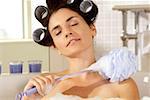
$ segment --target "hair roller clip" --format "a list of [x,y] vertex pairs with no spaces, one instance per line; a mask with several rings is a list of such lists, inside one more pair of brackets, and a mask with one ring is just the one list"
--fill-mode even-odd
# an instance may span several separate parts
[[98,8],[97,7],[92,0],[67,0],[67,4],[70,6],[75,7],[73,8],[78,8],[80,12],[81,11],[87,19],[93,22],[95,20],[98,13]]
[[98,8],[97,7],[92,0],[83,0],[85,1],[81,2],[80,6],[80,10],[85,14],[86,18],[93,22],[95,20],[98,13]]
[[44,29],[40,28],[36,29],[33,33],[33,40],[37,43],[44,46],[51,46],[53,43],[53,41],[48,31]]
[[86,0],[82,1],[80,5],[80,9],[83,13],[87,13],[91,11],[93,6],[93,4],[91,0]]
[[75,7],[79,6],[83,0],[67,0],[67,4]]
[[38,6],[37,8],[36,6],[35,12],[35,16],[38,21],[45,27],[47,26],[49,18],[49,11],[47,7],[43,6]]

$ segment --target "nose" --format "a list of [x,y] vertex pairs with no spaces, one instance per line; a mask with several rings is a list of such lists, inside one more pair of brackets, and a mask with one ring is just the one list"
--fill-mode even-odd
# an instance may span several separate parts
[[72,35],[71,31],[70,33],[65,35],[66,38],[68,38],[68,36]]
[[63,31],[64,33],[64,37],[67,38],[73,34],[71,29],[69,28],[71,27],[64,27]]

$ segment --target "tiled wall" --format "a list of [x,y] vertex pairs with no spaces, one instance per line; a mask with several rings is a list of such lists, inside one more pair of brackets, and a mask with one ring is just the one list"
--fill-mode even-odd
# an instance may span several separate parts
[[[96,54],[97,58],[104,54],[108,51],[112,49],[117,47],[121,47],[122,46],[122,42],[120,38],[120,36],[122,32],[122,13],[119,11],[113,11],[112,8],[115,5],[123,5],[140,4],[150,4],[150,1],[148,0],[96,0],[94,1],[98,4],[99,10],[99,14],[96,22],[97,32],[97,36],[95,37],[95,41],[96,47],[95,45],[96,50]],[[140,15],[140,17],[139,21],[140,25],[139,24],[140,29],[139,31],[141,32],[146,30],[148,24],[150,24],[150,14],[146,14],[146,16],[144,12],[143,11]],[[135,34],[134,29],[134,16],[133,12],[128,12],[128,17],[127,32],[131,34]],[[134,53],[134,40],[129,40],[128,45],[129,49],[133,51]],[[142,65],[142,70],[145,71],[150,71],[150,64],[149,64],[146,66]],[[150,58],[147,54],[147,60],[149,60],[150,62]]]
[[96,50],[98,50],[96,55],[100,55],[98,54],[101,53],[108,51],[113,48],[121,46],[120,36],[121,28],[121,13],[117,12],[112,12],[112,3],[108,1],[104,1],[99,0],[95,1],[98,2],[99,12],[98,17],[96,22],[97,32],[97,36],[95,38],[96,44],[95,42],[96,46]]

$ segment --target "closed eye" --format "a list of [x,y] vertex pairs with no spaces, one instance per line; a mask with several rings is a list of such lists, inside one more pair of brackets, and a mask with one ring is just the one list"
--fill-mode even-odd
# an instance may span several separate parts
[[70,26],[75,26],[79,24],[77,23],[73,24]]
[[58,36],[61,32],[60,30],[57,34],[56,32],[56,36]]

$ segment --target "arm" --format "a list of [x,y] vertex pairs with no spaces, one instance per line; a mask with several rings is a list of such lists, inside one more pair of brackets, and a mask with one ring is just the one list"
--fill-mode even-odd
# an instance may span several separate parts
[[29,81],[26,85],[24,89],[25,92],[26,90],[32,88],[34,85],[37,89],[38,93],[36,93],[29,97],[28,95],[28,97],[26,96],[23,97],[23,100],[33,99],[31,98],[35,99],[36,98],[43,98],[41,97],[45,95],[45,85],[47,84],[48,85],[54,83],[56,77],[58,77],[66,74],[67,72],[67,70],[64,71],[56,73],[43,73],[39,75],[35,76],[29,80]]
[[24,91],[28,91],[26,90],[30,89],[35,86],[37,90],[37,93],[35,93],[30,96],[25,96],[24,94],[23,100],[28,100],[37,98],[41,98],[45,95],[45,91],[46,87],[45,86],[50,84],[54,82],[55,76],[52,74],[48,73],[45,73],[35,76],[29,80],[24,89]]
[[[62,93],[76,85],[74,83],[72,80],[73,79],[66,79],[62,81],[61,81],[57,84],[53,86],[52,90],[45,96],[40,100],[50,100],[50,98],[54,96],[55,98],[57,92],[58,93]],[[62,97],[63,99],[63,95],[61,95]]]

